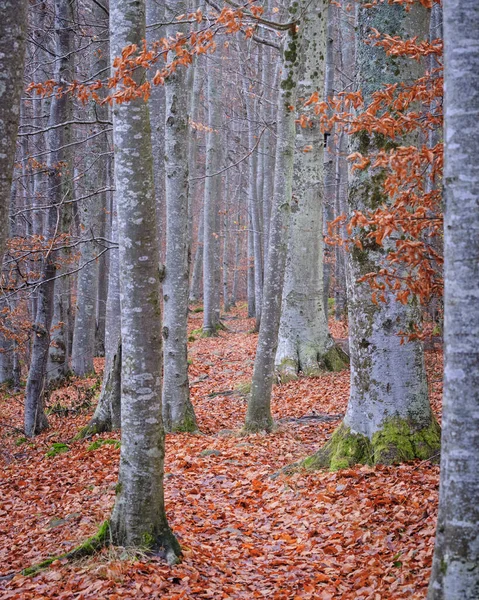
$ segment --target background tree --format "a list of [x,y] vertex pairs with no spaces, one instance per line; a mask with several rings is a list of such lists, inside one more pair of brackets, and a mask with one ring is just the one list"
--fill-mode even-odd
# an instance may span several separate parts
[[6,242],[8,235],[8,211],[11,190],[16,141],[20,116],[20,98],[23,87],[23,75],[26,44],[27,16],[28,0],[1,0],[0,5],[0,256],[3,257]]

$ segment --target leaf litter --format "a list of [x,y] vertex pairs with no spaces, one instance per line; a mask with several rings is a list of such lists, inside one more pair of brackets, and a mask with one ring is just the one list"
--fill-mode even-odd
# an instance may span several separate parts
[[[183,563],[170,568],[159,558],[106,548],[94,557],[74,562],[60,560],[33,577],[22,577],[20,570],[53,555],[67,552],[89,537],[110,514],[114,501],[119,459],[118,434],[108,433],[86,440],[71,442],[78,429],[87,423],[94,407],[81,402],[99,381],[74,379],[52,396],[49,404],[65,408],[50,412],[50,429],[32,441],[22,438],[23,395],[1,395],[0,418],[2,436],[0,494],[0,586],[2,599],[89,599],[158,598],[176,600],[192,598],[358,600],[425,599],[432,558],[438,490],[438,467],[426,461],[394,466],[360,466],[336,473],[303,471],[271,477],[285,466],[311,454],[328,439],[346,410],[349,388],[349,372],[327,373],[318,378],[304,378],[274,387],[272,407],[278,427],[272,435],[240,435],[248,398],[237,387],[251,380],[257,335],[249,333],[254,323],[244,317],[244,309],[234,309],[226,323],[229,329],[215,338],[197,339],[189,344],[191,394],[201,433],[166,436],[165,491],[168,519],[184,550]],[[442,359],[437,349],[427,353],[431,400],[436,413],[440,413]],[[344,324],[331,321],[331,330],[337,339],[348,336]],[[47,458],[45,453],[56,444],[66,444],[69,450]],[[191,313],[190,330],[201,328],[202,314]],[[109,440],[91,450],[92,440]]]

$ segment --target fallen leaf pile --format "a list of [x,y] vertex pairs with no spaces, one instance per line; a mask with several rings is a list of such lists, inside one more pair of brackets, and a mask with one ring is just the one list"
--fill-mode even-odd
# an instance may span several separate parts
[[[251,320],[244,319],[244,310],[235,309],[224,322],[229,329],[217,338],[193,340],[189,348],[191,394],[202,435],[168,435],[165,480],[168,519],[184,550],[183,563],[169,568],[161,559],[128,554],[117,548],[107,548],[93,557],[73,562],[62,560],[32,577],[23,577],[19,571],[48,557],[66,552],[97,531],[99,524],[109,517],[115,496],[119,451],[114,443],[91,446],[94,440],[119,438],[118,433],[98,435],[89,440],[70,442],[80,427],[86,423],[94,407],[84,401],[98,385],[96,380],[73,380],[51,398],[50,429],[31,442],[22,438],[23,394],[7,396],[5,391],[0,401],[1,446],[0,519],[0,576],[16,575],[0,580],[1,599],[171,599],[267,599],[373,600],[425,598],[431,563],[437,502],[438,468],[425,461],[390,467],[358,467],[336,473],[322,472],[283,474],[281,468],[311,454],[327,440],[345,412],[349,388],[349,372],[326,374],[316,379],[303,378],[274,388],[273,409],[278,428],[272,435],[240,435],[247,399],[242,390],[251,377],[256,341]],[[431,397],[435,411],[440,412],[441,360],[438,349],[427,353]],[[201,313],[192,313],[190,331],[201,326]],[[332,324],[336,337],[347,336],[345,327],[337,322]],[[61,451],[45,456],[55,443]]]

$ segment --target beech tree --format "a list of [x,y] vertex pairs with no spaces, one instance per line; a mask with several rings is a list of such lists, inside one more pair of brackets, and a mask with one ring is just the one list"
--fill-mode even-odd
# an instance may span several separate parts
[[[266,264],[260,327],[251,390],[244,427],[246,431],[271,431],[273,427],[273,419],[271,413],[271,397],[274,374],[274,363],[278,338],[278,333],[281,311],[281,299],[284,280],[284,275],[292,194],[295,134],[295,115],[291,107],[296,104],[298,79],[300,63],[303,53],[303,40],[314,33],[308,29],[308,19],[304,17],[299,24],[291,24],[286,37],[282,54],[282,71],[277,108],[277,136],[274,191],[271,212],[269,235],[268,256]],[[301,3],[299,7],[290,5],[291,14],[303,14],[306,6]]]
[[[388,288],[384,289],[383,301],[375,302],[369,284],[360,280],[366,274],[378,271],[384,264],[384,256],[389,243],[386,238],[381,246],[366,236],[366,231],[358,230],[360,245],[352,247],[349,254],[350,284],[348,292],[349,332],[351,360],[351,391],[345,418],[326,446],[304,462],[305,466],[312,468],[326,466],[334,470],[347,467],[358,462],[371,463],[391,463],[420,458],[425,459],[439,456],[440,429],[429,403],[423,352],[421,342],[416,339],[403,344],[399,334],[413,329],[418,322],[418,309],[414,302],[400,303]],[[416,80],[424,71],[424,65],[419,61],[388,56],[383,48],[371,43],[367,44],[360,41],[357,48],[357,66],[359,81],[367,106],[375,92],[385,83]],[[429,11],[423,5],[414,5],[409,12],[404,6],[383,4],[370,9],[359,6],[358,25],[359,40],[366,40],[372,27],[386,34],[400,35],[408,39],[416,35],[427,40],[429,25]],[[387,201],[382,186],[384,175],[381,170],[371,167],[364,170],[356,170],[350,182],[349,203],[350,212],[371,210]],[[388,144],[400,144],[395,140],[390,142],[381,134],[362,131],[354,136],[352,146],[363,154],[372,154]]]
[[[44,411],[44,398],[46,391],[46,382],[47,368],[50,346],[50,329],[53,317],[54,304],[55,279],[57,272],[55,258],[50,250],[43,259],[42,280],[39,287],[37,307],[33,329],[34,333],[32,352],[25,397],[25,432],[27,436],[32,436],[40,432],[49,425]],[[47,164],[48,170],[48,207],[45,235],[52,240],[63,217],[63,197],[69,185],[68,174],[62,171],[68,161],[69,126],[60,127],[59,125],[68,122],[71,114],[71,97],[64,94],[53,96],[51,101],[47,142],[49,149]],[[55,0],[55,80],[59,86],[72,76],[73,46],[73,31],[70,26],[73,16],[73,0]],[[64,345],[63,352],[68,349]]]
[[[334,343],[328,331],[327,316],[323,302],[323,238],[321,234],[323,227],[323,137],[318,119],[302,122],[297,132],[295,146],[293,195],[288,252],[284,285],[278,345],[275,361],[275,369],[283,382],[296,378],[299,372],[309,376],[316,376],[325,370],[341,370],[347,362],[347,357]],[[321,97],[324,84],[324,56],[326,52],[325,10],[323,3],[319,3],[308,13],[308,35],[306,39],[298,87],[299,111],[306,119],[305,108],[301,106],[305,98]]]
[[479,597],[479,549],[477,528],[479,520],[479,478],[478,463],[479,441],[479,380],[478,363],[479,341],[479,178],[477,125],[479,116],[479,6],[475,1],[453,0],[444,4],[444,38],[445,90],[444,107],[445,129],[445,280],[444,329],[445,355],[441,466],[439,507],[432,575],[428,595],[428,600],[472,600]]
[[[187,359],[187,329],[189,286],[190,241],[189,237],[188,182],[188,96],[186,66],[181,66],[166,81],[165,159],[166,183],[166,273],[163,285],[164,311],[163,329],[164,349],[163,416],[166,430],[174,431],[196,431],[196,422],[193,406],[189,398],[188,364]],[[186,12],[186,3],[180,0],[169,4],[170,12],[174,15]],[[176,24],[168,29],[168,34],[173,37],[179,29]]]
[[[180,547],[168,525],[165,513],[163,485],[164,439],[161,399],[162,351],[157,229],[155,219],[151,218],[155,213],[151,135],[147,106],[141,97],[114,106],[113,114],[115,155],[115,177],[118,207],[122,357],[121,386],[121,415],[122,439],[118,491],[110,523],[110,529],[114,543],[125,546],[146,546],[152,549],[163,549],[168,560],[173,563],[180,553]],[[136,0],[110,0],[110,13],[111,57],[119,57],[126,46],[140,47],[145,36],[145,2]],[[138,67],[133,75],[137,84],[144,81],[145,70]]]
[[8,210],[10,198],[16,143],[20,113],[20,98],[23,87],[23,74],[26,43],[27,15],[28,0],[1,0],[0,5],[0,258],[4,255],[6,241],[8,236]]

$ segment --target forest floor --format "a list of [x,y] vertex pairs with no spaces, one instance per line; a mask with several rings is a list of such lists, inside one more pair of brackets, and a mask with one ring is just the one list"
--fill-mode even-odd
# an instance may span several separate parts
[[[87,422],[94,408],[89,398],[98,391],[101,379],[72,380],[70,385],[55,392],[50,403],[50,429],[31,442],[22,434],[23,394],[10,395],[4,390],[0,398],[0,565],[0,577],[17,573],[11,578],[0,579],[0,599],[178,599],[189,598],[361,600],[416,599],[425,598],[433,548],[438,486],[438,467],[424,461],[389,467],[361,466],[337,473],[304,471],[272,478],[282,467],[311,454],[327,440],[346,410],[350,372],[328,373],[317,379],[305,378],[274,388],[272,409],[279,428],[271,435],[240,435],[247,399],[236,388],[251,378],[256,342],[252,321],[244,318],[244,309],[235,309],[224,322],[229,330],[212,339],[196,339],[189,347],[191,393],[202,435],[167,435],[165,487],[168,519],[184,550],[183,563],[170,568],[159,559],[141,555],[134,556],[116,548],[106,548],[93,557],[71,562],[63,560],[32,577],[23,577],[18,571],[49,557],[69,551],[94,533],[110,514],[114,501],[120,450],[112,443],[90,445],[95,439],[119,439],[118,433],[72,442],[75,433]],[[427,358],[432,404],[440,414],[441,358],[439,351],[429,351]],[[333,320],[331,325],[334,336],[345,337],[345,326]],[[202,313],[191,313],[190,330],[201,327]],[[55,443],[63,453],[45,456]]]

